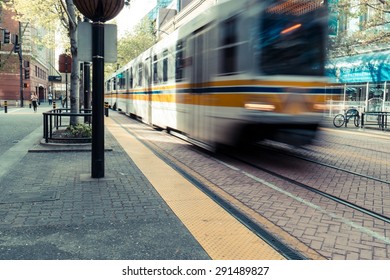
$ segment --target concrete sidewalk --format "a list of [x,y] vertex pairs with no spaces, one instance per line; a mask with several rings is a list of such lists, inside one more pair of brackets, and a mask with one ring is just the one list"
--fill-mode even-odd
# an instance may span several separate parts
[[[158,194],[148,180],[124,151],[113,136],[106,129],[106,145],[113,149],[105,154],[105,179],[91,179],[91,153],[83,151],[64,152],[46,151],[37,153],[29,152],[42,138],[41,127],[25,137],[28,141],[21,141],[3,155],[10,157],[14,151],[18,151],[17,156],[3,166],[5,171],[0,176],[0,259],[14,260],[19,259],[142,259],[209,259],[208,255]],[[9,113],[24,114],[27,119],[33,110],[28,108],[12,108]],[[41,114],[43,106],[37,109]]]

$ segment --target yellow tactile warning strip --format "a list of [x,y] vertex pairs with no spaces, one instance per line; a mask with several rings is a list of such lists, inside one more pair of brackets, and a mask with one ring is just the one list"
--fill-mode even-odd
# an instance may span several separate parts
[[[202,177],[198,174],[192,171],[187,167],[179,162],[175,161],[176,166],[177,165],[187,173],[194,177],[203,184],[207,186],[212,192],[216,194],[224,200],[229,202],[233,205],[248,217],[255,221],[259,222],[263,228],[267,230],[268,232],[276,234],[282,240],[292,248],[300,252],[309,259],[314,260],[326,260],[326,258],[293,236],[291,235],[280,227],[276,225],[238,200],[215,185],[214,185]],[[170,155],[163,155],[169,157],[173,161],[175,160],[168,156]]]
[[275,234],[283,242],[304,255],[307,258],[313,260],[326,260],[326,258],[317,252],[295,237],[290,234],[282,228],[276,225],[231,195],[209,181],[198,173],[188,167],[173,157],[166,153],[156,145],[152,148],[160,153],[166,158],[173,163],[179,168],[185,172],[205,186],[219,197],[228,202],[236,208],[241,212],[245,214],[246,217],[250,217],[250,219],[259,223],[263,228],[269,232]]
[[172,210],[187,228],[212,259],[221,260],[281,260],[285,258],[233,217],[225,210],[216,203],[172,168],[155,155],[146,147],[123,128],[110,119],[106,118],[106,126],[119,143],[158,192]]

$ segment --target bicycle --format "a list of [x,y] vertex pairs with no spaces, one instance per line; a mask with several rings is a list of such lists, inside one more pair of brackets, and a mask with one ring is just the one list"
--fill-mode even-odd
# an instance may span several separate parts
[[360,118],[359,111],[356,109],[348,109],[345,114],[339,114],[334,117],[333,122],[334,126],[338,128],[344,125],[344,123],[346,127],[351,118],[353,118],[354,124],[357,127],[359,127],[360,123]]

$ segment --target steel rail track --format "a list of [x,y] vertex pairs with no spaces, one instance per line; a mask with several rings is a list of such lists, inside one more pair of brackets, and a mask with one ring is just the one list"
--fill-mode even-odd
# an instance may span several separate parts
[[[322,191],[310,186],[285,176],[277,173],[271,170],[260,166],[254,163],[236,156],[237,155],[228,154],[227,156],[254,168],[260,170],[277,178],[281,179],[299,187],[300,187],[317,194],[327,198],[333,201],[360,212],[387,223],[390,223],[390,217],[386,216],[353,203],[346,200],[330,194]],[[349,171],[348,171],[348,173],[354,173]],[[367,176],[362,176],[367,178]],[[382,182],[384,180],[379,180]]]
[[[384,151],[380,151],[370,148],[363,147],[355,145],[354,145],[347,143],[341,143],[327,140],[321,139],[320,140],[316,140],[314,141],[319,142],[319,146],[321,146],[321,142],[325,142],[334,144],[341,145],[347,147],[358,149],[360,149],[372,152],[378,152],[384,154],[390,154],[390,152]],[[308,150],[310,150],[309,147]]]
[[[266,149],[277,153],[302,160],[313,163],[330,168],[340,171],[344,172],[357,176],[375,181],[382,183],[389,184],[390,186],[390,181],[384,180],[379,178],[364,174],[356,172],[343,168],[339,167],[329,164],[311,159],[298,155],[292,153],[284,150],[283,152],[280,150],[273,147],[258,144],[257,146],[263,148],[261,149]],[[315,152],[319,152],[317,151],[311,150],[311,151]],[[304,148],[306,149],[304,150],[310,150],[308,149]]]

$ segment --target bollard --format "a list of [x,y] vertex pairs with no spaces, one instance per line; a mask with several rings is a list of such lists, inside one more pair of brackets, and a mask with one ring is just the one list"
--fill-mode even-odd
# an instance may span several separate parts
[[105,102],[105,116],[108,117],[109,115],[109,111],[108,108],[109,110],[109,106],[108,102]]
[[53,109],[56,109],[56,102],[54,100],[52,104],[53,104]]
[[7,113],[8,106],[7,101],[4,101],[4,112]]

